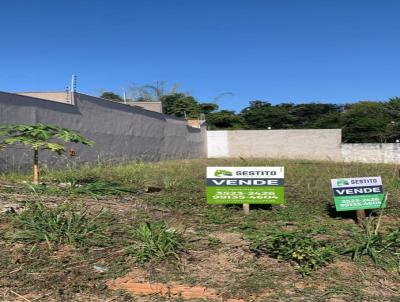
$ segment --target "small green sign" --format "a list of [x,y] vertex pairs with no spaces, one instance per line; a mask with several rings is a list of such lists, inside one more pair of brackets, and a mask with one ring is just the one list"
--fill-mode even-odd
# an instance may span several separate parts
[[336,209],[338,211],[344,211],[382,208],[386,207],[381,177],[362,177],[360,178],[352,178],[332,179],[331,181],[335,203]]
[[207,167],[207,202],[210,204],[284,204],[284,167]]

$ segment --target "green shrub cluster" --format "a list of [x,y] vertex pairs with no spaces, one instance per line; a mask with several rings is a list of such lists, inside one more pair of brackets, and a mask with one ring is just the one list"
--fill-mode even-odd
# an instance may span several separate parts
[[335,248],[328,241],[316,239],[317,234],[306,230],[296,231],[288,231],[274,230],[262,236],[259,236],[253,239],[250,249],[257,254],[266,254],[271,257],[296,263],[300,272],[304,275],[310,274],[312,270],[314,270],[324,266],[332,261],[337,254]]

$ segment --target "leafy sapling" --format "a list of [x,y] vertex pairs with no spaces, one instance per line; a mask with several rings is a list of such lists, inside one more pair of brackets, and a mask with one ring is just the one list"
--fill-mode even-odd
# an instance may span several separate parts
[[33,183],[38,184],[40,179],[39,158],[39,150],[48,150],[56,153],[60,156],[65,150],[65,143],[70,142],[91,146],[94,142],[86,138],[73,130],[53,125],[49,125],[38,123],[36,124],[28,125],[24,124],[0,126],[0,145],[5,146],[5,145],[22,144],[30,147],[33,151]]

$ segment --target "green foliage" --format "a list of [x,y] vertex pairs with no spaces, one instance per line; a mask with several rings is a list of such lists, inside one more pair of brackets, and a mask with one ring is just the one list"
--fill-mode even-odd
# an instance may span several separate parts
[[178,258],[178,252],[185,250],[185,242],[183,236],[183,232],[177,229],[172,228],[168,228],[165,222],[148,222],[140,225],[136,228],[132,229],[131,232],[134,242],[128,249],[128,253],[133,256],[140,265],[152,260],[159,260],[171,256]]
[[178,189],[181,185],[182,180],[177,176],[166,175],[166,176],[162,178],[162,180],[163,188],[168,191],[172,191]]
[[100,95],[100,99],[101,98],[109,100],[118,102],[122,102],[124,101],[122,97],[119,95],[114,93],[114,92],[105,91]]
[[163,112],[166,114],[173,115],[177,117],[195,118],[199,118],[201,111],[199,103],[191,96],[187,95],[183,93],[176,93],[163,96],[161,98],[163,108]]
[[190,119],[198,119],[201,113],[208,114],[217,110],[219,106],[214,103],[200,103],[192,96],[186,93],[178,92],[178,85],[174,84],[170,89],[167,89],[167,83],[164,81],[158,81],[153,84],[149,84],[145,85],[132,87],[135,101],[162,101],[163,113],[182,118],[184,117]]
[[207,115],[208,114],[214,111],[218,110],[219,106],[217,104],[213,103],[203,103],[199,104],[201,112]]
[[386,104],[382,102],[360,102],[347,106],[341,117],[341,124],[343,128],[344,142],[353,142],[355,141],[363,143],[374,142],[386,142],[386,129],[390,124],[391,120],[386,111]]
[[[313,103],[301,104],[283,103],[275,105],[272,105],[268,102],[258,100],[250,102],[250,106],[242,110],[240,114],[244,121],[247,128],[252,129],[268,129],[268,127],[275,129],[309,128],[321,127],[319,120],[331,118],[341,110],[340,106],[333,104],[327,104]],[[322,128],[327,128],[326,126]]]
[[257,100],[257,101],[250,102],[250,106],[243,109],[239,115],[243,120],[243,127],[250,129],[292,129],[339,128],[343,129],[343,141],[351,143],[388,142],[394,142],[400,138],[400,98],[393,98],[386,102],[373,102],[367,101],[344,105],[313,103],[298,104],[284,103],[273,105],[267,102]]
[[301,274],[305,275],[309,274],[314,270],[324,266],[333,260],[333,259],[337,254],[334,247],[325,240],[318,240],[316,235],[319,235],[311,230],[291,231],[286,231],[274,230],[262,235],[258,234],[255,238],[250,238],[253,242],[250,247],[252,251],[258,254],[266,254],[274,258],[280,259],[296,263]]
[[65,151],[64,145],[59,141],[67,142],[80,143],[86,145],[93,145],[92,141],[87,139],[73,130],[52,125],[47,125],[39,123],[38,124],[26,125],[24,124],[0,126],[0,144],[4,144],[8,145],[15,144],[21,144],[29,146],[33,149],[38,150],[49,150],[60,154]]
[[14,216],[13,221],[17,229],[12,236],[14,240],[19,240],[32,243],[46,242],[50,250],[56,245],[67,244],[77,247],[85,245],[101,245],[108,240],[105,233],[106,227],[111,221],[109,214],[103,210],[101,210],[94,214],[90,214],[87,209],[82,207],[68,204],[63,204],[54,208],[46,207],[42,202],[37,202],[30,205],[21,213]]
[[207,114],[206,119],[210,129],[238,129],[243,127],[243,122],[242,118],[234,113],[234,111],[222,110],[221,111],[213,112]]
[[363,232],[361,236],[357,234],[353,236],[351,245],[343,252],[352,254],[353,260],[360,260],[365,257],[370,258],[376,265],[391,269],[395,269],[400,272],[400,227],[391,229],[386,232],[381,232],[380,227],[381,219],[375,217],[371,217],[362,224]]
[[290,128],[290,126],[293,122],[293,116],[288,114],[288,109],[294,105],[290,104],[283,104],[272,106],[269,102],[259,101],[258,100],[250,102],[250,106],[246,108],[241,111],[240,115],[244,120],[248,129],[266,129],[270,128],[277,129],[283,129]]

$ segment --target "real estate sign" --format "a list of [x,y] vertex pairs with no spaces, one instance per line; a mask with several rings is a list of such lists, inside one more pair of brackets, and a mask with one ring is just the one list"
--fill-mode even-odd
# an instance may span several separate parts
[[207,167],[207,202],[210,204],[284,204],[284,167]]
[[361,177],[359,178],[350,178],[332,179],[331,181],[335,203],[337,211],[343,211],[381,208],[386,207],[381,177]]

